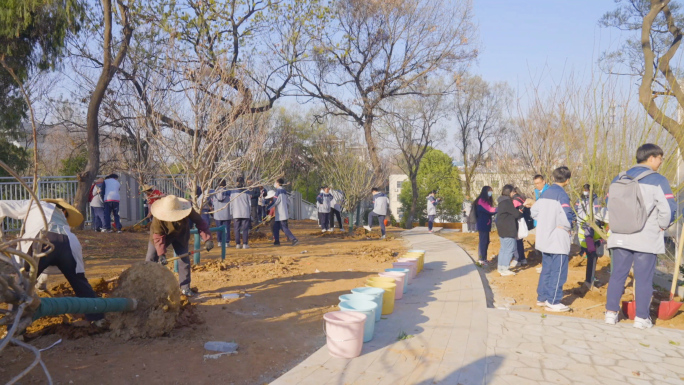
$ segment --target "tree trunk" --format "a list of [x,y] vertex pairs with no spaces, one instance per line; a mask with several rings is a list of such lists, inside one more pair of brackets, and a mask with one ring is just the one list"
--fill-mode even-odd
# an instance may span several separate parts
[[373,169],[375,175],[378,180],[382,181],[383,174],[382,165],[380,161],[376,145],[372,135],[372,129],[373,119],[370,115],[365,121],[363,126],[365,139],[371,162]]
[[84,172],[78,175],[78,186],[75,198],[75,205],[78,210],[85,215],[88,201],[88,195],[90,187],[99,173],[100,152],[99,145],[99,109],[109,84],[125,56],[132,36],[132,29],[128,22],[128,9],[119,1],[122,20],[124,37],[119,48],[116,58],[112,60],[111,48],[112,36],[112,0],[102,0],[104,20],[104,59],[101,73],[97,83],[91,95],[87,112],[86,124],[88,160]]
[[409,229],[413,228],[413,222],[416,218],[416,214],[418,201],[418,191],[417,178],[417,174],[410,176],[412,189],[412,199],[409,217],[407,221],[407,228]]

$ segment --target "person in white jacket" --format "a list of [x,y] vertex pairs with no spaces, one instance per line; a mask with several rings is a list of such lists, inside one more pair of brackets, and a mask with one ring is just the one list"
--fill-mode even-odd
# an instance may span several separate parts
[[109,174],[104,181],[104,189],[101,195],[104,201],[105,219],[104,227],[107,232],[113,232],[111,225],[111,215],[113,214],[117,233],[122,233],[122,227],[119,214],[120,194],[120,185],[117,174]]
[[[60,270],[71,286],[77,297],[88,298],[94,298],[98,297],[86,278],[81,245],[77,238],[71,231],[71,227],[79,226],[83,221],[83,215],[75,208],[61,199],[45,199],[40,203],[47,220],[47,230],[38,206],[35,201],[23,200],[0,200],[0,218],[8,217],[19,220],[26,218],[24,239],[38,238],[40,231],[46,230],[46,237],[54,247],[53,251],[39,259],[37,273],[39,277],[48,266],[55,266]],[[100,314],[86,314],[86,320],[95,321],[98,326],[102,326],[104,315]],[[23,253],[32,254],[33,241],[22,241],[19,246]]]

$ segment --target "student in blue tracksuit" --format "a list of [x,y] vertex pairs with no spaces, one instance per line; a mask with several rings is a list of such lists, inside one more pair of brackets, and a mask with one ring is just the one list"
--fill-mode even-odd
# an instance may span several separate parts
[[436,213],[436,205],[440,203],[442,200],[440,197],[439,199],[435,197],[438,190],[432,190],[427,198],[427,203],[428,225],[428,232],[432,233],[433,226]]
[[333,197],[328,186],[322,186],[321,191],[317,197],[318,209],[320,221],[321,222],[322,232],[333,231],[330,227],[331,204]]
[[568,258],[572,241],[572,229],[575,218],[575,214],[571,207],[569,196],[563,188],[569,184],[571,172],[567,167],[563,166],[553,170],[554,185],[547,188],[542,192],[539,199],[531,208],[531,217],[537,220],[535,248],[542,253],[542,267],[537,290],[537,306],[544,306],[548,311],[563,312],[571,309],[560,302],[563,296],[563,286],[567,279],[568,267]]
[[[550,185],[546,183],[545,178],[540,174],[538,174],[533,177],[533,181],[535,196],[535,200],[539,200],[542,193],[547,190],[550,186]],[[534,220],[534,225],[536,229],[537,224],[537,220]]]
[[636,155],[637,165],[626,171],[627,175],[635,178],[645,173],[651,173],[638,180],[645,207],[652,208],[642,230],[631,234],[619,234],[613,229],[608,239],[608,248],[612,251],[613,267],[607,291],[605,323],[616,324],[625,282],[632,266],[634,271],[635,289],[636,315],[633,326],[640,329],[645,329],[653,326],[649,313],[653,290],[653,280],[658,254],[665,254],[664,232],[675,221],[676,211],[676,202],[668,180],[657,172],[663,161],[663,150],[655,144],[645,144],[638,148]]

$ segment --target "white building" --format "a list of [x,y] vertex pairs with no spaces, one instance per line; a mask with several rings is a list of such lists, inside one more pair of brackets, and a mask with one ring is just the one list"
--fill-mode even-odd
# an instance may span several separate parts
[[403,209],[401,208],[401,204],[399,200],[399,195],[402,189],[403,183],[408,183],[408,176],[404,174],[391,174],[389,177],[389,190],[390,210],[393,216],[398,220],[403,216]]

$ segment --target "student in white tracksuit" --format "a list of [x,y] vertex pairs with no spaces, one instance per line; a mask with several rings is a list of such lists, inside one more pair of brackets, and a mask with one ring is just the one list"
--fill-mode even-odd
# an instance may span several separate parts
[[436,205],[441,202],[441,198],[437,199],[435,196],[437,192],[436,190],[432,190],[430,194],[428,195],[427,200],[428,227],[429,232],[432,232],[434,221],[436,214]]
[[334,197],[329,192],[330,190],[328,186],[324,186],[321,191],[317,197],[318,209],[322,230],[324,232],[329,231],[330,227],[331,217],[330,219],[331,207],[331,203]]
[[386,230],[384,221],[386,216],[389,205],[389,198],[377,188],[372,188],[373,199],[373,203],[374,209],[368,214],[368,225],[363,227],[368,231],[372,230],[373,219],[377,217],[380,225],[382,235],[381,239],[385,239],[386,235]]
[[215,211],[214,214],[214,218],[217,227],[226,226],[226,239],[223,238],[223,233],[218,232],[217,236],[219,243],[225,242],[226,246],[230,245],[231,233],[231,226],[232,216],[230,206],[230,192],[226,188],[226,181],[222,179],[219,183],[219,187],[212,197],[212,204]]
[[243,177],[238,177],[237,182],[237,189],[230,191],[231,212],[232,214],[236,245],[237,249],[243,248],[245,249],[249,248],[248,244],[249,230],[251,214],[251,201],[252,191],[245,188],[245,182]]

